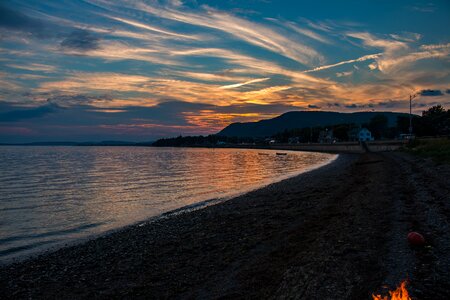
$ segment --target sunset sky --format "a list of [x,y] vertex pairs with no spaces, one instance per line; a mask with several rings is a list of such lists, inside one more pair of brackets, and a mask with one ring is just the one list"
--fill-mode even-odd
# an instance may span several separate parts
[[409,94],[418,93],[414,101],[414,112],[419,113],[427,107],[438,104],[450,109],[450,0],[406,1],[301,1],[239,0],[207,1],[108,1],[97,0],[75,1],[23,1],[7,0],[0,3],[0,142],[125,140],[132,141],[148,141],[167,136],[215,133],[230,123],[269,118],[291,110],[319,110],[349,112],[362,111],[407,111]]

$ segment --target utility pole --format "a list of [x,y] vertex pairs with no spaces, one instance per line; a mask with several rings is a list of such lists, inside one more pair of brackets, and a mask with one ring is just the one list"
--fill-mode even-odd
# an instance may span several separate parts
[[409,95],[409,106],[410,110],[409,117],[409,134],[411,138],[412,135],[412,95]]
[[417,95],[418,94],[413,94],[412,96],[410,93],[409,98],[409,134],[411,139],[413,133],[412,120],[412,99],[414,99]]

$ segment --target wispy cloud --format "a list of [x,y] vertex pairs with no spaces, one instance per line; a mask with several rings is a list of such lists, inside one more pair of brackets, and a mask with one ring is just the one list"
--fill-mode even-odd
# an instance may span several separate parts
[[325,44],[332,44],[332,41],[321,34],[310,29],[301,27],[297,24],[291,21],[283,22],[276,19],[270,18],[267,19],[272,20],[276,23],[284,26],[289,29],[290,29],[295,32],[307,37],[313,40],[318,41]]
[[450,48],[450,43],[446,43],[448,44],[438,44],[422,45],[421,44],[420,49],[427,50],[445,49],[446,49]]
[[387,56],[381,58],[377,60],[378,69],[384,72],[392,72],[409,66],[416,61],[435,58],[442,59],[448,59],[450,52],[450,48],[437,48],[424,51],[410,52],[404,54]]
[[16,64],[7,64],[7,66],[12,68],[31,71],[52,72],[55,72],[57,69],[57,67],[55,66],[43,64],[35,63],[31,63],[29,64],[20,65]]
[[384,49],[387,53],[391,53],[403,49],[407,49],[408,47],[407,43],[403,41],[396,40],[384,38],[379,38],[370,33],[366,32],[353,32],[345,34],[350,37],[358,39],[362,41],[364,45],[376,48]]
[[264,78],[254,79],[240,83],[228,85],[222,86],[221,85],[220,89],[230,89],[240,87],[242,86],[251,84],[265,81],[271,79],[267,77],[268,78]]
[[343,61],[339,62],[334,64],[321,66],[316,68],[304,71],[302,72],[305,73],[314,72],[327,69],[332,68],[343,65],[351,63],[360,62],[368,60],[372,60],[377,58],[381,56],[382,54],[383,53],[379,53],[375,54],[372,54],[363,56],[355,59]]
[[[101,58],[105,60],[134,60],[152,63],[154,64],[171,66],[172,65],[183,65],[182,62],[174,60],[174,58],[168,56],[160,49],[153,49],[150,47],[144,47],[134,46],[124,42],[109,40],[104,40],[99,43],[99,47],[86,52],[86,51],[75,48],[64,48],[62,53],[69,55],[80,55]],[[56,49],[49,49],[55,51],[59,51]]]
[[340,72],[336,73],[336,76],[339,77],[344,77],[349,76],[353,74],[353,71],[348,71],[346,72]]
[[391,37],[397,40],[407,42],[414,42],[420,40],[422,37],[422,35],[418,33],[406,32],[401,32],[403,33],[395,34],[390,34]]
[[435,11],[436,9],[436,7],[434,3],[430,2],[423,4],[418,4],[410,6],[409,7],[411,10],[424,13],[431,13]]
[[150,14],[167,19],[192,25],[205,27],[217,30],[228,34],[248,43],[268,50],[299,62],[303,64],[309,65],[316,60],[321,61],[324,57],[314,49],[305,45],[291,40],[267,26],[253,22],[225,13],[206,7],[204,12],[198,13],[183,11],[173,8],[168,8],[153,6],[139,2],[136,7]]
[[177,76],[191,80],[199,80],[209,82],[226,82],[243,81],[247,81],[252,79],[247,76],[240,76],[235,73],[239,70],[228,69],[220,72],[214,73],[196,72],[188,71],[166,70],[161,71],[161,75],[173,76]]
[[181,34],[163,29],[154,26],[150,26],[136,21],[126,19],[112,16],[107,16],[108,18],[139,28],[147,30],[154,32],[161,33],[165,35],[172,36],[185,39],[190,39],[197,40],[200,38],[197,36],[193,36],[189,35]]
[[149,77],[136,75],[132,75],[117,73],[94,73],[76,72],[63,80],[43,82],[38,91],[50,91],[71,92],[83,89],[102,91],[139,91],[147,83],[151,80]]

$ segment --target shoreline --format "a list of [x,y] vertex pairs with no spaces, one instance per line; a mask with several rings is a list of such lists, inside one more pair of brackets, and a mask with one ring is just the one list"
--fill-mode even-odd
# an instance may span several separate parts
[[[314,171],[323,167],[334,163],[339,158],[339,154],[329,153],[331,155],[335,155],[335,157],[326,162],[313,165],[299,171],[293,172],[289,174],[275,178],[263,181],[260,185],[239,191],[226,193],[224,197],[218,197],[210,198],[177,208],[128,224],[114,228],[109,229],[103,232],[90,235],[86,237],[82,237],[69,241],[60,242],[50,246],[30,251],[31,252],[0,260],[0,267],[6,267],[12,264],[19,263],[35,259],[40,256],[50,254],[61,249],[73,247],[108,235],[139,226],[143,224],[147,225],[160,220],[169,218],[180,214],[184,214],[229,201],[233,199],[266,187],[270,185],[279,183],[285,180],[305,174]],[[311,152],[309,151],[304,151],[286,150],[289,152]],[[261,149],[264,150],[269,150],[275,152],[277,149]]]
[[[436,166],[429,161],[417,159],[402,153],[367,153],[360,155],[342,155],[334,162],[323,167],[250,192],[216,205],[163,219],[142,226],[136,225],[87,242],[83,244],[61,249],[23,262],[0,268],[0,284],[6,299],[39,298],[160,298],[228,298],[369,299],[372,293],[380,293],[383,285],[394,287],[403,279],[409,278],[411,295],[420,299],[446,299],[450,290],[450,232],[445,231],[450,203],[448,199],[450,167]],[[405,236],[411,230],[422,232],[430,247],[415,249],[408,247]]]
[[[70,147],[102,147],[106,146],[111,147],[143,147],[166,148],[195,148],[218,149],[225,149],[229,148],[234,149],[249,149],[272,150],[282,150],[295,151],[314,152],[334,154],[350,153],[351,154],[360,154],[365,152],[365,150],[358,141],[346,141],[345,142],[329,143],[303,143],[291,144],[287,143],[267,144],[236,144],[214,145],[196,145],[174,146],[154,146],[151,144],[145,143],[141,144],[137,143],[125,144],[79,143],[57,143],[53,144],[49,143],[37,144],[0,144],[0,146],[35,146],[39,147],[43,146]],[[368,142],[368,146],[371,152],[395,151],[401,149],[406,144],[406,140],[390,139],[392,140],[372,141]]]

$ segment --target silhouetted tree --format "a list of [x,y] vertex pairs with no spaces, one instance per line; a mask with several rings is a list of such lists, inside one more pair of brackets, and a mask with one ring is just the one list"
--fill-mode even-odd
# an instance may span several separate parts
[[429,129],[429,135],[446,135],[450,133],[450,109],[446,111],[441,105],[437,105],[432,107],[427,110],[422,112],[422,118],[424,123]]
[[385,115],[379,114],[371,118],[369,123],[368,125],[369,129],[376,140],[387,136],[388,126],[388,119]]
[[348,133],[351,129],[352,125],[348,124],[341,124],[333,127],[333,135],[340,141],[346,141],[349,139],[348,134]]

